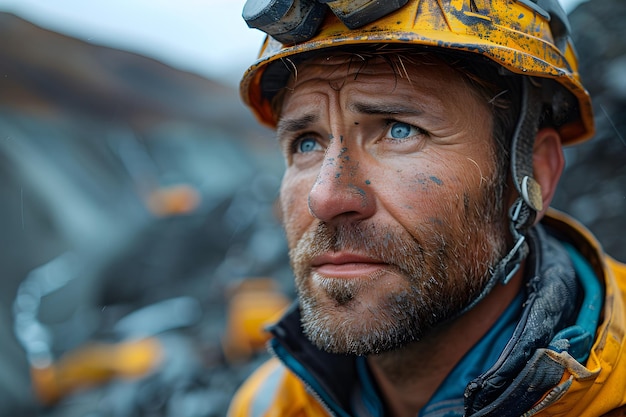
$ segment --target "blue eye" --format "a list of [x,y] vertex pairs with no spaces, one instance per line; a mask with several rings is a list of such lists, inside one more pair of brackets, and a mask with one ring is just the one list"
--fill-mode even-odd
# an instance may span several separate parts
[[415,127],[409,124],[400,122],[395,122],[391,124],[389,132],[390,137],[394,139],[403,139],[411,136],[415,134],[417,130]]
[[308,137],[310,138],[302,138],[296,145],[296,151],[300,153],[305,153],[314,151],[319,149],[319,145],[317,141],[315,139]]

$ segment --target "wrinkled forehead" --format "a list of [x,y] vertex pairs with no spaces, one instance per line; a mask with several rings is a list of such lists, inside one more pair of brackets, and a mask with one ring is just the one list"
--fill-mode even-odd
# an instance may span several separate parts
[[458,60],[452,63],[434,53],[421,51],[389,50],[382,49],[371,51],[333,50],[325,52],[299,56],[297,60],[287,59],[274,64],[274,67],[266,72],[267,94],[272,94],[272,105],[276,114],[281,114],[282,105],[287,94],[311,79],[325,80],[337,89],[348,82],[370,83],[372,91],[386,80],[392,80],[392,84],[413,88],[427,89],[434,83],[442,85],[454,85],[458,95],[464,90],[473,95],[484,96],[470,80],[481,78],[468,74]]
[[414,48],[405,50],[380,47],[372,50],[353,49],[349,48],[317,51],[306,53],[283,59],[269,65],[262,78],[263,94],[270,99],[288,85],[290,81],[297,78],[300,71],[304,68],[314,65],[338,66],[346,63],[350,69],[354,71],[369,72],[376,71],[372,64],[384,63],[398,74],[406,73],[408,67],[421,65],[432,66],[447,66],[445,60],[430,52],[418,51]]
[[325,79],[329,81],[346,81],[364,78],[371,82],[375,81],[376,77],[385,78],[403,79],[409,81],[417,81],[419,77],[432,77],[453,79],[461,77],[451,67],[435,57],[426,55],[404,56],[399,54],[369,55],[354,53],[336,53],[313,57],[298,64],[294,64],[286,85],[289,90],[304,79],[309,78]]
[[471,90],[454,70],[442,63],[425,63],[421,61],[408,61],[398,57],[362,57],[351,55],[317,57],[302,63],[292,74],[281,98],[281,107],[276,109],[280,120],[288,108],[293,111],[294,107],[314,108],[320,103],[321,97],[333,97],[341,102],[341,106],[347,108],[355,103],[376,102],[380,105],[384,103],[426,103],[430,106],[440,109],[449,97],[454,97],[454,101],[478,105]]

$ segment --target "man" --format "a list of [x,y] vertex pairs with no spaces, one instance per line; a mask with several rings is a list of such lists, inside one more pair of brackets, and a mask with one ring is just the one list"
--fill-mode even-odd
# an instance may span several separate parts
[[242,97],[262,122],[275,128],[287,163],[280,199],[299,301],[273,328],[270,348],[274,356],[246,382],[234,399],[228,415],[238,416],[597,416],[626,414],[625,309],[626,267],[606,256],[590,233],[565,215],[548,209],[564,164],[562,145],[580,142],[594,134],[590,99],[580,82],[566,16],[555,0],[352,2],[345,1],[303,2],[256,0],[245,5],[244,19],[270,34],[256,63],[248,70],[241,84]]

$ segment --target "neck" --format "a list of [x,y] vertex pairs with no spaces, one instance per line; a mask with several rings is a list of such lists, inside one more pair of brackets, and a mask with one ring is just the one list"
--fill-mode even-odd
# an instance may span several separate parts
[[392,417],[415,417],[426,404],[446,377],[463,357],[487,332],[498,319],[517,294],[522,283],[523,272],[521,269],[507,285],[498,285],[479,303],[472,309],[455,320],[432,331],[424,338],[401,349],[368,357],[368,362]]

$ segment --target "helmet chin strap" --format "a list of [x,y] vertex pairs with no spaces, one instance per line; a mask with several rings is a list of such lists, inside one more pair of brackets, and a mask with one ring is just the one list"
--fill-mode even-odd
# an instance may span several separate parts
[[507,254],[491,269],[491,276],[482,291],[459,315],[463,314],[471,309],[483,299],[494,288],[497,283],[506,284],[512,279],[519,270],[522,262],[528,254],[529,250],[526,240],[526,232],[532,225],[536,217],[537,212],[542,209],[542,201],[541,186],[533,179],[533,147],[538,128],[543,104],[540,88],[534,85],[530,77],[522,77],[522,87],[520,116],[512,138],[511,147],[511,172],[512,178],[519,195],[509,210],[509,226],[514,244]]

